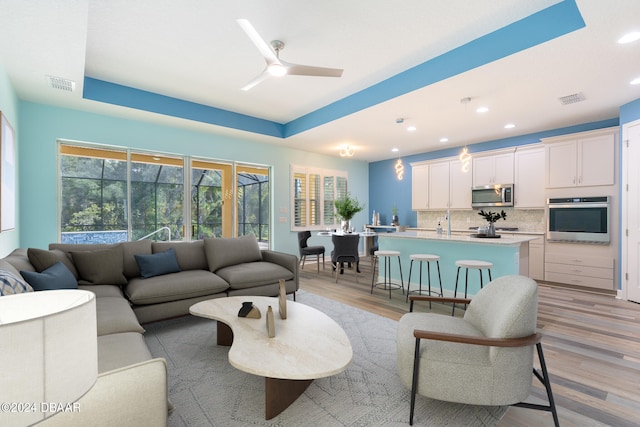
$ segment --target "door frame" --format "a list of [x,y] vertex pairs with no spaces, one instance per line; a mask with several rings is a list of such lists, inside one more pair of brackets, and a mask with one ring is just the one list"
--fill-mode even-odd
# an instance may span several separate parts
[[[629,253],[629,237],[627,231],[629,228],[629,214],[628,216],[629,202],[628,198],[629,192],[629,170],[630,164],[638,164],[629,158],[629,129],[636,126],[640,126],[640,119],[622,124],[621,147],[621,186],[620,190],[621,196],[621,210],[620,245],[621,263],[620,278],[621,288],[618,292],[618,298],[629,300],[629,286],[628,269],[631,264],[628,259]],[[635,267],[640,269],[640,265]]]

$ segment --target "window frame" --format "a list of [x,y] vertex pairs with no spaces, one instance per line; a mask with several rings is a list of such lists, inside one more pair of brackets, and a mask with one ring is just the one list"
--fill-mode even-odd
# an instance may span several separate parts
[[[229,187],[227,192],[230,196],[231,202],[226,204],[223,214],[227,216],[225,221],[227,232],[232,236],[237,236],[238,230],[238,213],[239,194],[236,183],[237,174],[243,171],[258,171],[264,173],[268,176],[269,185],[268,210],[268,236],[273,236],[273,209],[275,196],[273,182],[274,171],[273,166],[239,161],[233,161],[174,153],[168,153],[150,150],[87,142],[58,139],[56,152],[57,158],[57,237],[60,242],[62,238],[63,179],[61,167],[63,156],[89,157],[103,159],[114,159],[126,162],[126,202],[127,240],[132,238],[131,206],[132,200],[132,180],[131,171],[132,163],[143,161],[147,163],[163,164],[167,159],[171,159],[171,164],[182,168],[183,178],[183,232],[180,240],[187,241],[193,240],[191,225],[192,218],[191,183],[192,166],[200,164],[224,166],[228,173],[227,179]],[[269,237],[268,248],[273,247],[273,241]],[[226,192],[223,184],[223,192]]]
[[[333,214],[330,220],[325,217],[325,201],[334,200],[348,192],[348,172],[346,171],[328,169],[296,165],[290,165],[290,231],[320,230],[336,228],[340,223],[335,216],[335,208],[332,210]],[[299,176],[304,176],[304,207],[304,222],[299,225],[296,224],[297,219],[296,210],[297,203],[296,194],[296,181]],[[311,180],[312,176],[318,176],[318,189],[319,197],[312,199]],[[333,193],[329,199],[325,193],[325,180],[329,178],[333,180]],[[318,215],[320,219],[318,224],[311,224],[314,212]],[[344,179],[344,189],[342,190],[339,184],[339,178]],[[313,207],[314,201],[316,205],[315,210]]]

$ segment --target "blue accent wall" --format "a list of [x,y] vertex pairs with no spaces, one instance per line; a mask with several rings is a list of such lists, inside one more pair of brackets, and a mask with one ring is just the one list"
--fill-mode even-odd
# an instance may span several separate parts
[[[20,197],[22,229],[20,235],[20,243],[13,246],[46,248],[50,242],[58,242],[57,167],[57,139],[89,142],[163,152],[269,165],[273,167],[272,186],[274,201],[271,220],[273,249],[298,254],[297,235],[290,231],[290,164],[348,171],[350,191],[368,206],[368,167],[365,162],[320,155],[270,144],[258,143],[209,132],[199,131],[132,120],[26,102],[21,102],[19,110],[21,119],[20,158]],[[360,212],[354,219],[355,224],[365,224],[366,213]]]
[[621,125],[640,119],[640,99],[637,99],[620,107],[620,123]]
[[[397,158],[376,162],[369,163],[369,215],[370,219],[373,210],[380,211],[382,224],[390,224],[391,209],[395,203],[398,207],[400,224],[412,227],[417,227],[417,213],[412,211],[411,200],[412,176],[410,163],[456,156],[460,154],[462,147],[452,148],[401,157],[404,167],[404,177],[401,182],[396,178],[395,169]],[[467,146],[471,155],[480,152],[536,143],[543,138],[609,127],[619,126],[620,122],[618,118],[606,120],[539,132],[531,134],[479,143]],[[640,114],[640,102],[636,109],[637,114]]]

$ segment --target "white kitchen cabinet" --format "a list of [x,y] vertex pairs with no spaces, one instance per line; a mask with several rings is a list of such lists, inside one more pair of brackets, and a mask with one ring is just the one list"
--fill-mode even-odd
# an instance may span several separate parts
[[551,256],[547,256],[545,263],[545,281],[562,283],[586,287],[610,290],[614,290],[614,259],[609,257],[591,256],[580,255],[564,253],[556,253]]
[[615,133],[607,133],[607,134],[549,143],[545,146],[547,170],[546,179],[546,188],[581,187],[588,186],[615,185]]
[[545,249],[544,242],[545,242],[544,237],[540,237],[535,240],[529,241],[529,277],[535,280],[544,280],[545,278],[544,274],[545,272],[544,251]]
[[432,163],[429,166],[429,192],[430,196],[429,205],[429,209],[446,209],[449,207],[450,187],[450,170],[449,161],[442,162]]
[[419,210],[426,210],[429,206],[429,192],[428,194],[429,186],[428,184],[429,180],[429,165],[425,164],[418,165],[412,165],[412,210],[416,211]]
[[528,276],[535,280],[544,280],[545,266],[544,259],[545,241],[544,236],[536,235],[530,235],[519,233],[511,233],[499,232],[499,234],[504,236],[535,237],[535,240],[529,241],[528,254]]
[[462,167],[462,162],[459,160],[452,160],[450,163],[450,209],[471,209],[471,199],[472,177],[471,171],[463,172]]
[[500,184],[510,184],[514,183],[514,155],[512,151],[507,153],[495,154],[491,155],[474,157],[472,166],[473,178],[473,186],[482,186]]
[[514,156],[515,172],[514,204],[515,208],[544,208],[546,203],[545,188],[545,151],[544,146],[540,146],[528,148],[518,148]]
[[471,209],[471,186],[472,180],[470,172],[462,172],[462,163],[458,160],[447,160],[449,161],[436,162],[429,164],[429,209],[437,210],[440,209]]

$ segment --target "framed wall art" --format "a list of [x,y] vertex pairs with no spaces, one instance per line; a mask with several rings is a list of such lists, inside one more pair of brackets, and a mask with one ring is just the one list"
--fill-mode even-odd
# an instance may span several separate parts
[[7,231],[15,228],[16,214],[16,152],[15,133],[4,114],[0,111],[0,196],[0,225],[1,231]]

